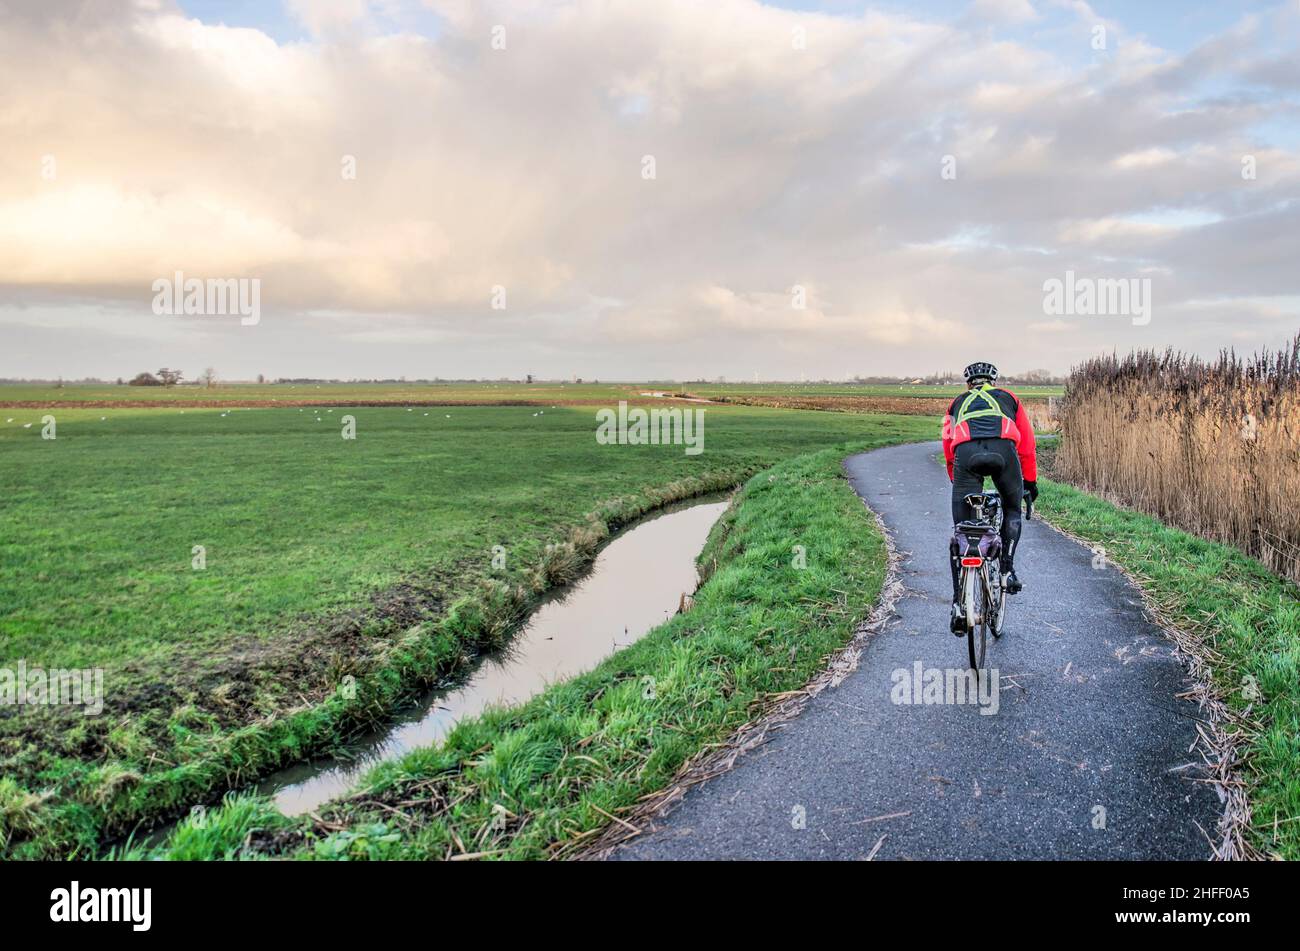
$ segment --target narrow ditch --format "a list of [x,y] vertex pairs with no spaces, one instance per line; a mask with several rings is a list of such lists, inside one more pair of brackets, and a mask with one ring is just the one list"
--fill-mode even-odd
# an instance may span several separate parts
[[729,505],[727,497],[710,496],[671,505],[619,532],[601,549],[588,572],[581,579],[542,602],[505,650],[483,656],[460,685],[432,690],[382,728],[360,736],[330,756],[297,763],[272,774],[257,786],[257,791],[272,798],[283,814],[302,815],[349,791],[373,766],[441,741],[456,723],[493,707],[518,704],[543,691],[549,685],[587,671],[614,652],[633,643],[677,612],[683,596],[693,594],[697,583],[695,560],[713,525]]

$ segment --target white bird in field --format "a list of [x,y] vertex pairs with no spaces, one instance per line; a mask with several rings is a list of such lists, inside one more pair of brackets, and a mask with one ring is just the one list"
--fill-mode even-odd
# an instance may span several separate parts
[[9,418],[5,421],[8,423],[12,423],[14,420],[13,418]]
[[24,424],[23,428],[31,428],[32,424],[30,423],[26,423],[28,424]]
[[451,414],[446,414],[446,418],[451,418]]
[[107,420],[105,419],[108,417],[102,416],[101,416],[101,421]]

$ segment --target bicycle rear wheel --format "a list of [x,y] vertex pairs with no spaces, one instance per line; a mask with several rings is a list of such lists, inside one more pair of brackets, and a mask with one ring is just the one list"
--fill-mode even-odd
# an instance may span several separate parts
[[986,660],[989,628],[989,604],[986,591],[980,573],[968,568],[964,570],[963,589],[967,620],[968,657],[971,669],[981,670]]

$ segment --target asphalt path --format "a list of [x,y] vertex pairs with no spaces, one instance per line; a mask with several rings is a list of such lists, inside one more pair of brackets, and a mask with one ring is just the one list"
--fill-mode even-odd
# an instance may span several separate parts
[[[1197,767],[1195,705],[1176,696],[1185,686],[1185,671],[1166,635],[1145,616],[1139,594],[1123,575],[1088,549],[1036,520],[1026,523],[1016,565],[1026,590],[1012,599],[1004,636],[990,648],[995,675],[973,697],[957,691],[957,677],[966,666],[966,642],[948,633],[950,582],[947,558],[949,485],[934,444],[909,444],[852,456],[844,464],[854,489],[883,520],[900,554],[903,591],[885,628],[868,644],[853,675],[815,697],[804,712],[724,775],[691,789],[677,807],[611,857],[624,859],[1206,859],[1220,810],[1218,798]],[[935,688],[937,676],[953,690]]]

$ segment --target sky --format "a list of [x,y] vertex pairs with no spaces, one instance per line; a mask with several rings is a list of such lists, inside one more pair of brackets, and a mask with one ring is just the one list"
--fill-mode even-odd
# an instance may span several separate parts
[[[292,377],[382,378],[799,379],[920,375],[990,359],[1008,372],[1039,368],[1061,372],[1097,353],[1171,347],[1207,355],[1280,346],[1300,328],[1300,0],[1224,3],[1057,0],[228,0],[0,0],[0,378],[117,378],[166,366],[233,379]],[[256,281],[258,312],[182,313],[158,300],[179,273],[184,281]],[[1052,283],[1131,290],[1119,314],[1053,306]]]

